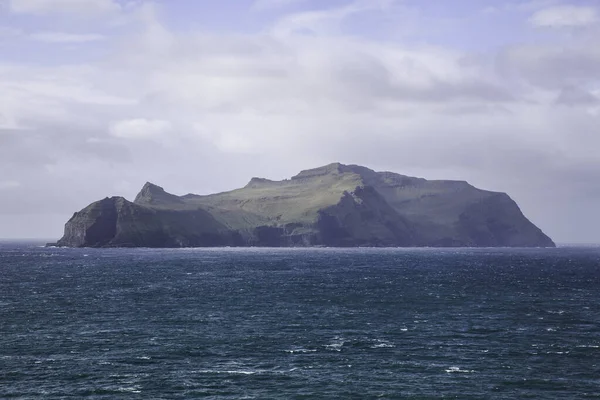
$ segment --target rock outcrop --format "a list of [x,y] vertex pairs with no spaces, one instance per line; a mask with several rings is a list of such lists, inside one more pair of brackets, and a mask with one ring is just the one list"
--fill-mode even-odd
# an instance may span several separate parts
[[282,181],[254,178],[243,188],[228,192],[204,196],[192,195],[176,196],[151,183],[146,183],[133,203],[121,197],[105,198],[79,211],[66,223],[64,236],[55,244],[72,247],[132,247],[293,246],[367,246],[498,247],[554,247],[553,241],[524,216],[515,202],[506,194],[478,189],[463,181],[430,181],[387,172],[376,172],[364,167],[335,163],[326,166],[301,172],[290,179]]

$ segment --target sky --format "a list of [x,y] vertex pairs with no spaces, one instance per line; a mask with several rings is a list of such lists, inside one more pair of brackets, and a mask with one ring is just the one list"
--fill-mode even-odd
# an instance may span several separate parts
[[306,169],[338,161],[430,179],[459,179],[484,189],[507,192],[530,220],[559,243],[600,243],[600,3],[596,0],[452,0],[0,0],[0,238],[59,238],[70,215],[94,201],[114,194],[132,199],[147,180],[175,194],[219,192],[243,186],[254,176],[282,180]]

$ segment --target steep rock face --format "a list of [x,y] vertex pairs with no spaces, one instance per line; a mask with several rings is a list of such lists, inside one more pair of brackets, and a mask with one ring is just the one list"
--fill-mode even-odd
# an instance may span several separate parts
[[460,215],[457,229],[469,240],[468,245],[490,247],[500,246],[505,247],[524,247],[529,246],[533,243],[540,247],[554,247],[554,242],[524,216],[516,203],[507,195],[503,193],[497,193],[467,207],[464,212]]
[[65,235],[56,244],[60,246],[77,247],[190,247],[213,246],[238,246],[244,244],[241,236],[221,225],[207,212],[201,209],[193,210],[169,210],[153,208],[139,205],[128,201],[120,197],[112,197],[92,204],[74,215],[67,223],[65,227]]
[[321,211],[316,225],[319,233],[319,242],[328,246],[411,246],[419,244],[414,240],[414,234],[411,229],[411,224],[392,209],[382,196],[371,186],[358,187],[351,193],[345,192],[339,203]]
[[75,213],[65,226],[65,232],[63,238],[59,240],[58,245],[62,246],[79,247],[86,246],[97,247],[106,245],[115,234],[116,232],[117,208],[116,203],[124,199],[117,197],[112,197],[101,200],[92,204],[80,211]]
[[57,245],[79,247],[85,246],[100,247],[123,246],[148,247],[253,246],[500,246],[546,247],[554,246],[552,240],[526,218],[512,199],[506,194],[481,190],[461,181],[432,181],[386,172],[377,172],[360,166],[336,163],[302,172],[288,180],[281,181],[253,178],[244,188],[207,196],[191,195],[175,196],[150,183],[146,183],[133,203],[119,197],[107,198],[90,205],[74,215],[65,225],[65,234]]

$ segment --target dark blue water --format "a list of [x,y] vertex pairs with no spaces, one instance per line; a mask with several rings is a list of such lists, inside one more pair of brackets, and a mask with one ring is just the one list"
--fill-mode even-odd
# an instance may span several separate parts
[[30,244],[0,244],[0,398],[182,399],[187,398],[230,399],[439,399],[563,399],[600,398],[600,249],[494,250],[425,250],[375,249],[253,250],[43,249]]

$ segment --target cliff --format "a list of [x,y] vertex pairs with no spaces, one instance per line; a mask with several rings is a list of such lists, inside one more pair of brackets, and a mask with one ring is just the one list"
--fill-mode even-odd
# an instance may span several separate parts
[[436,247],[461,246],[554,247],[553,241],[524,216],[515,202],[507,194],[481,190],[461,181],[432,181],[386,172],[376,172],[364,167],[336,163],[319,168],[303,171],[290,179],[281,181],[254,178],[243,188],[228,192],[204,196],[192,195],[176,196],[151,183],[146,183],[133,203],[121,197],[105,198],[79,211],[66,223],[64,236],[56,243],[60,246],[81,247],[187,247],[220,246],[432,246]]

